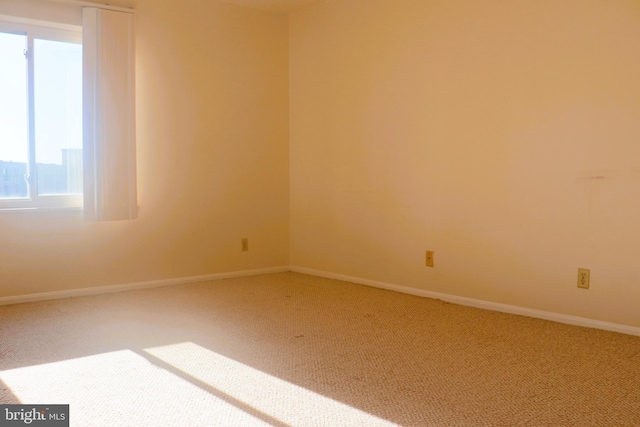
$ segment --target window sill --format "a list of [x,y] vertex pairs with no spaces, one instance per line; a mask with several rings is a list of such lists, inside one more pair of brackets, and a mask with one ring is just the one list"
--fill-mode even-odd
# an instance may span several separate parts
[[0,208],[0,215],[5,214],[13,214],[36,213],[61,213],[68,212],[72,213],[76,212],[83,213],[83,207],[14,207],[10,208],[8,207],[6,208]]

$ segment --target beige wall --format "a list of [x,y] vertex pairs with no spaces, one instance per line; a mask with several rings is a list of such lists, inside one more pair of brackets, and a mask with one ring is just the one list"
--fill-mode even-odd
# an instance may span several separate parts
[[[640,54],[640,3],[634,0],[525,0],[521,1],[409,0],[335,0],[290,15],[290,83],[291,261],[293,265],[467,297],[636,326],[640,326]],[[577,267],[591,268],[591,290],[576,288]],[[424,250],[435,250],[435,269],[424,268]]]
[[[289,261],[288,140],[288,26],[287,15],[265,12],[210,0],[139,0],[119,3],[137,8],[137,131],[139,220],[110,223],[85,223],[79,213],[0,213],[0,297],[103,285],[108,285],[286,265]],[[240,253],[240,237],[249,237],[250,252]]]
[[[635,267],[640,256],[640,55],[640,5],[634,0],[524,0],[519,2],[446,0],[333,0],[288,16],[209,0],[122,0],[115,5],[137,7],[137,103],[139,219],[127,222],[85,223],[79,213],[0,213],[0,297],[284,265],[294,265],[445,293],[636,326],[640,326],[640,274]],[[591,290],[578,290],[575,284],[578,266],[592,269]],[[424,250],[436,250],[436,269],[424,268]],[[3,7],[24,8],[25,0],[3,0]],[[239,238],[250,237],[250,252],[239,252]]]

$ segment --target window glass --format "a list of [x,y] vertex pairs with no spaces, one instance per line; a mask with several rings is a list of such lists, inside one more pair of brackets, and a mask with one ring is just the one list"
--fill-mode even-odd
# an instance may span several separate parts
[[26,36],[0,32],[0,199],[15,198],[24,198],[28,196],[27,184],[25,177],[27,170],[28,148],[28,117],[27,64],[24,53],[26,46]]
[[35,143],[35,152],[39,195],[70,194],[82,194],[82,48],[81,44],[50,40],[34,39]]

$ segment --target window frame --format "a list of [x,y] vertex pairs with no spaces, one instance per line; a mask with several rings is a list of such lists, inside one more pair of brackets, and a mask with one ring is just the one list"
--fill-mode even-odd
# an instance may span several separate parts
[[83,39],[81,26],[0,15],[0,32],[26,36],[27,40],[27,74],[28,154],[26,169],[27,177],[27,198],[0,198],[0,211],[31,210],[57,210],[64,209],[81,210],[83,206],[83,194],[42,195],[38,195],[38,185],[35,152],[36,143],[35,138],[35,72],[33,52],[34,39],[38,39],[82,44]]

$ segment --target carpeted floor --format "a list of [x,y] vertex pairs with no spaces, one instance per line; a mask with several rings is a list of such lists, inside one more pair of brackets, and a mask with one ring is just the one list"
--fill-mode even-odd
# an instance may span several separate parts
[[72,427],[107,426],[325,426],[329,427],[372,426],[640,426],[640,338],[477,309],[291,272],[130,292],[0,307],[0,403],[70,403]]

